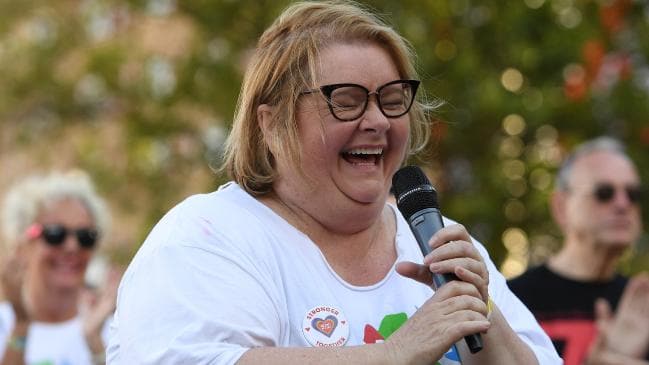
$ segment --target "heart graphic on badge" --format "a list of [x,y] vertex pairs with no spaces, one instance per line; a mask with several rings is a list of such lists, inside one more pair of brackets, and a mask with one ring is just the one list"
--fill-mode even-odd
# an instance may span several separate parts
[[338,325],[338,321],[336,317],[332,315],[328,315],[325,319],[318,318],[314,318],[311,323],[314,329],[328,337],[330,337]]

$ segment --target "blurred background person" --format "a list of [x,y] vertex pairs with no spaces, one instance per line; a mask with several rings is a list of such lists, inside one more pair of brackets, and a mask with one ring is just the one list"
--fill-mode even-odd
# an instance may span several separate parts
[[2,268],[2,287],[6,301],[0,303],[0,365],[27,364],[99,364],[105,362],[105,322],[114,310],[115,294],[119,276],[117,272],[109,273],[106,286],[95,299],[83,301],[86,270],[101,240],[106,237],[109,221],[108,211],[103,200],[97,195],[88,175],[81,171],[76,170],[68,172],[53,172],[46,175],[33,175],[17,182],[8,191],[2,209],[2,234],[8,253]]
[[[640,203],[643,190],[636,168],[619,141],[608,137],[600,137],[578,146],[565,160],[558,171],[555,188],[550,201],[552,215],[564,235],[563,247],[545,263],[528,271],[509,282],[510,288],[531,310],[552,339],[567,365],[587,364],[621,364],[644,363],[649,349],[649,277],[644,273],[630,280],[618,273],[618,265],[623,254],[629,250],[638,239],[642,231],[641,208]],[[610,313],[617,308],[615,315]]]

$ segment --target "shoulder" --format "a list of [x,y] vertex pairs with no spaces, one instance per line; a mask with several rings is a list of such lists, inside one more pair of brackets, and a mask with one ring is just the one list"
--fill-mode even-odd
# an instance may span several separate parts
[[544,280],[553,275],[547,268],[544,264],[543,264],[530,268],[521,274],[509,280],[508,279],[508,284],[513,291],[516,288],[520,288],[535,284],[541,280]]
[[603,295],[609,302],[614,310],[616,309],[618,305],[620,300],[624,293],[630,280],[630,278],[617,273],[612,280],[608,284],[606,290],[602,290],[606,293]]
[[184,262],[188,265],[195,266],[200,263],[216,269],[226,262],[236,262],[253,265],[253,263],[271,261],[278,250],[271,237],[281,236],[277,232],[281,224],[270,209],[248,194],[235,184],[226,184],[213,193],[190,196],[169,211],[153,228],[131,262],[124,277],[129,277],[137,271],[143,272],[146,277],[151,267],[160,267],[179,268],[179,262]]
[[241,243],[246,241],[246,237],[253,237],[268,229],[269,225],[260,224],[263,219],[269,215],[268,208],[248,194],[235,184],[230,183],[220,187],[217,191],[207,194],[201,194],[190,196],[170,210],[155,226],[146,241],[156,241],[160,246],[173,245],[192,246],[198,248],[210,250],[217,242],[221,244],[234,241]]
[[199,262],[215,269],[225,261],[252,260],[267,253],[262,242],[261,236],[268,225],[254,223],[260,219],[257,213],[266,207],[234,184],[226,184],[213,193],[193,195],[176,205],[160,219],[150,232],[132,259],[122,281],[132,278],[138,273],[148,279],[152,268],[167,267],[167,273],[181,271],[179,263],[183,262],[187,265],[196,266]]
[[613,280],[612,281],[612,285],[616,287],[623,288],[625,288],[628,283],[629,283],[630,278],[626,276],[624,276],[620,274],[616,274]]
[[559,287],[564,287],[564,285],[558,285],[558,280],[561,279],[554,274],[544,265],[539,265],[528,270],[522,274],[508,281],[507,284],[512,292],[524,302],[528,305],[535,302],[541,301],[547,294],[547,290],[558,290]]
[[228,183],[219,187],[216,191],[206,194],[199,194],[190,196],[173,208],[168,214],[173,216],[177,219],[185,217],[190,218],[200,218],[204,221],[208,221],[212,218],[218,218],[217,222],[240,222],[241,216],[254,216],[256,211],[263,208],[261,203],[234,183]]

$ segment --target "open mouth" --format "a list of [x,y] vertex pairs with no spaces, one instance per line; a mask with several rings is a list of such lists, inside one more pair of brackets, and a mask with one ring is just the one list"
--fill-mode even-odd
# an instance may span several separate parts
[[342,152],[341,154],[343,158],[349,163],[355,165],[376,165],[380,160],[383,156],[384,152],[382,147],[376,147],[372,148],[357,148]]

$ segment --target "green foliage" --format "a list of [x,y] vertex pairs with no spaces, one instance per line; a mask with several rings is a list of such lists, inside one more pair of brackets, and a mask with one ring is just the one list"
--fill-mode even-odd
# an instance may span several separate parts
[[[26,163],[14,163],[18,169],[0,179],[1,190],[15,177],[37,168],[77,166],[89,170],[113,204],[118,217],[127,252],[132,252],[161,215],[188,194],[211,190],[224,180],[210,171],[208,165],[218,160],[223,137],[230,125],[246,60],[259,35],[289,1],[235,1],[173,0],[56,2],[0,0],[0,118],[3,166],[30,155]],[[649,67],[646,62],[649,49],[649,7],[642,2],[628,0],[563,2],[559,1],[433,0],[401,1],[375,0],[366,2],[411,41],[418,54],[418,64],[425,92],[446,102],[437,112],[436,141],[431,147],[433,158],[419,162],[428,168],[441,191],[443,210],[451,217],[462,222],[487,245],[496,262],[530,256],[534,262],[557,245],[558,233],[550,220],[546,202],[551,186],[551,177],[562,154],[579,141],[602,134],[612,134],[626,142],[645,180],[649,182]],[[629,259],[625,270],[636,271],[649,265],[646,236],[634,256]],[[511,229],[520,229],[528,236],[524,251],[503,243]],[[505,120],[522,120],[521,130],[508,133]]]

